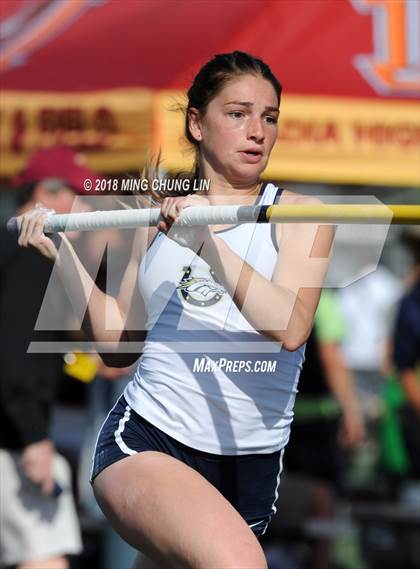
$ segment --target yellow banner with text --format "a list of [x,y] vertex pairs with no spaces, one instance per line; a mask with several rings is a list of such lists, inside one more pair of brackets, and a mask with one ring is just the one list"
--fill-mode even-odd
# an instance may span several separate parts
[[[15,174],[23,165],[28,155],[37,148],[58,144],[70,144],[84,152],[91,167],[105,174],[135,172],[141,168],[148,156],[162,150],[162,168],[168,171],[191,168],[194,154],[183,138],[184,114],[181,110],[185,100],[179,91],[156,91],[145,89],[115,89],[117,90],[70,94],[64,93],[3,92],[1,96],[0,119],[0,176],[6,178]],[[278,180],[395,186],[420,186],[420,107],[418,102],[287,95],[283,97],[279,127],[279,137],[264,177]]]

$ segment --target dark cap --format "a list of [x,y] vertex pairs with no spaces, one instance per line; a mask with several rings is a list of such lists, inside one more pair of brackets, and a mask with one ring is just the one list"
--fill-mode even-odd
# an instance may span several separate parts
[[83,183],[87,178],[91,183],[91,187],[95,187],[95,180],[103,178],[84,165],[82,156],[70,147],[64,146],[56,146],[36,151],[30,158],[24,170],[15,177],[12,181],[13,187],[18,187],[28,183],[35,183],[50,178],[54,178],[62,180],[72,189],[79,194],[87,194]]

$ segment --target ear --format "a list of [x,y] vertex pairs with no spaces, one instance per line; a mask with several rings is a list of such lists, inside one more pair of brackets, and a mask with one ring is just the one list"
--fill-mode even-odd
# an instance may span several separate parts
[[201,142],[202,138],[202,134],[200,121],[201,115],[199,110],[193,107],[188,110],[188,127],[191,135],[197,142]]

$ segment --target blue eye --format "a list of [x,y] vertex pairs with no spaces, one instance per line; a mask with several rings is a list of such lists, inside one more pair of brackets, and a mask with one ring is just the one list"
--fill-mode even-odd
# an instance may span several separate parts
[[277,124],[278,122],[278,118],[273,116],[266,116],[266,121],[270,124]]

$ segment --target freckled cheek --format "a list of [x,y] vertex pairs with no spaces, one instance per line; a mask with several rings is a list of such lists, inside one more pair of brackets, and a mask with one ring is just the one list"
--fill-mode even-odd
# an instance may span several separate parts
[[232,123],[228,128],[229,132],[241,132],[246,131],[246,123],[243,121],[239,121],[235,123]]
[[238,137],[237,130],[230,128],[220,128],[220,130],[213,132],[211,136],[208,140],[209,145],[217,155],[225,154],[223,155],[230,154],[238,145]]
[[243,125],[236,125],[231,127],[225,131],[223,139],[222,144],[227,153],[233,154],[232,153],[236,154],[237,150],[244,147],[244,140],[246,140],[244,133],[245,129]]

